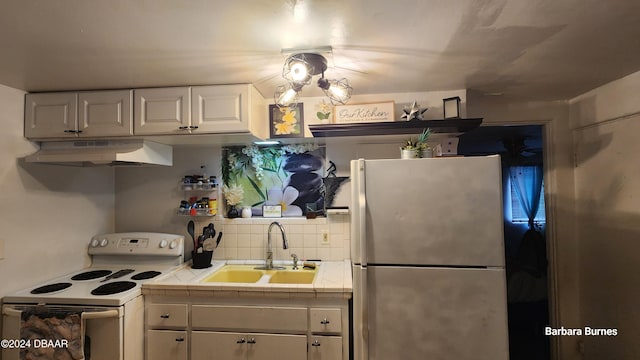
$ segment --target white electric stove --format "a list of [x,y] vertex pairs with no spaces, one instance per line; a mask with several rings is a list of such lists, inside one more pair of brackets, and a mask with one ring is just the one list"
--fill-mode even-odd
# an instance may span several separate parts
[[[88,252],[93,261],[89,267],[16,292],[3,298],[3,338],[20,338],[21,324],[21,314],[25,311],[81,313],[86,322],[85,331],[86,336],[91,338],[91,359],[98,360],[142,360],[143,352],[143,340],[144,304],[141,289],[143,283],[158,280],[180,267],[184,261],[184,237],[180,235],[159,233],[130,232],[95,235],[88,244]],[[3,349],[3,359],[18,359],[18,349]]]

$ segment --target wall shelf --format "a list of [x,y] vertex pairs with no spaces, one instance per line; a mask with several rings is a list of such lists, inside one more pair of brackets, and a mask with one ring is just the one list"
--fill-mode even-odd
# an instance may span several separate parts
[[460,134],[474,129],[480,126],[482,122],[482,118],[468,118],[466,119],[423,120],[400,121],[386,122],[352,123],[338,124],[314,124],[308,126],[314,137],[332,137],[355,136],[394,135],[405,134],[419,134],[425,128],[431,128],[433,133],[450,134]]

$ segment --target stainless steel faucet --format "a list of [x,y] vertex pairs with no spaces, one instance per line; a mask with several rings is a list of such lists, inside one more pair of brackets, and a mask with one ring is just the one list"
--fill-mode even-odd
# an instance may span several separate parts
[[271,236],[271,230],[274,225],[279,228],[282,236],[283,244],[283,249],[288,249],[288,243],[285,232],[284,227],[280,223],[276,222],[272,222],[268,227],[267,236],[267,247],[265,263],[264,269],[270,270],[271,269],[284,269],[284,267],[273,267],[273,256]]

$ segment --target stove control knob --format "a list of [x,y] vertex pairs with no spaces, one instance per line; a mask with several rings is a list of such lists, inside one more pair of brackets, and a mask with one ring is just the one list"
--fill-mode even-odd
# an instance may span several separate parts
[[163,241],[162,239],[159,245],[160,248],[165,248],[167,245],[167,240],[163,239]]
[[98,240],[94,238],[94,240],[93,238],[90,244],[90,246],[94,248],[98,246],[99,245],[99,241]]
[[169,244],[169,248],[172,249],[176,248],[178,246],[178,242],[174,240]]
[[108,244],[108,240],[105,238],[103,238],[100,242],[100,246],[103,247],[107,246]]

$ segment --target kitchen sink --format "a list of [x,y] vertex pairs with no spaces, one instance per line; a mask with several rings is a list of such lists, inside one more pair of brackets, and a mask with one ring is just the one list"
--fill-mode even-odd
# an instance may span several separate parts
[[303,270],[293,271],[276,271],[271,277],[269,283],[295,284],[311,284],[315,278],[316,270],[308,270]]
[[202,281],[207,282],[222,282],[245,283],[255,283],[264,275],[264,271],[260,270],[256,270],[252,268],[245,268],[239,267],[232,265],[225,265],[223,268],[217,271],[213,274]]
[[314,269],[304,269],[301,267],[294,271],[290,265],[282,269],[267,270],[263,269],[256,269],[256,265],[225,265],[219,270],[202,280],[202,282],[242,283],[257,283],[298,284],[311,284],[315,278],[319,266]]

